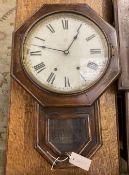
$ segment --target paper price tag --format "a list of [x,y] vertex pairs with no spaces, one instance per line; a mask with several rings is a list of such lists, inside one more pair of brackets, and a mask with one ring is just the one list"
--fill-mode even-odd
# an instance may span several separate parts
[[91,160],[80,155],[73,152],[72,152],[70,156],[69,157],[69,163],[70,163],[78,167],[87,171],[89,171],[89,170],[92,160]]

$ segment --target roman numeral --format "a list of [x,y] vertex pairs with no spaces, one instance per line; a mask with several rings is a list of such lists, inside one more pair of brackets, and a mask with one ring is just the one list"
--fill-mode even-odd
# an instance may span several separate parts
[[97,64],[93,62],[89,62],[87,65],[87,67],[92,68],[90,69],[97,70],[98,68],[98,64]]
[[92,35],[86,38],[87,41],[89,41],[95,37],[95,34]]
[[90,52],[92,54],[101,54],[101,49],[91,49]]
[[64,77],[65,81],[65,87],[70,87],[70,82],[68,77]]
[[46,41],[43,39],[38,37],[34,37],[37,39],[42,41]]
[[68,30],[68,20],[62,20],[62,25],[64,30]]
[[34,66],[35,72],[36,70],[38,74],[39,73],[45,69],[46,67],[44,63],[42,62]]
[[47,80],[47,82],[53,84],[54,81],[56,77],[56,75],[52,72],[49,76]]
[[47,25],[48,30],[49,29],[51,33],[55,33],[55,31],[50,23],[49,25]]
[[41,56],[41,51],[33,51],[35,52],[30,52],[30,55],[33,56]]

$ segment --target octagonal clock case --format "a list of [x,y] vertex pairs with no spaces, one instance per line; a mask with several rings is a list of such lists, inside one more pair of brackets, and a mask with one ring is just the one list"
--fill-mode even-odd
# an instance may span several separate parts
[[12,69],[11,74],[14,79],[38,102],[37,111],[37,123],[35,127],[36,133],[36,137],[35,148],[51,165],[58,156],[62,160],[66,158],[66,161],[59,161],[56,167],[69,167],[70,165],[67,158],[68,153],[73,152],[73,151],[87,157],[91,157],[101,145],[101,135],[100,122],[99,105],[97,101],[98,98],[117,77],[120,72],[116,32],[115,29],[100,17],[86,4],[48,4],[43,6],[32,16],[14,33],[12,61]]

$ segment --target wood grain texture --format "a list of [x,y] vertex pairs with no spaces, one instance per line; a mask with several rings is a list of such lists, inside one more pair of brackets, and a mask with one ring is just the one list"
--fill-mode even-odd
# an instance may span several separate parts
[[[119,38],[120,54],[120,59],[122,72],[121,76],[119,80],[119,89],[125,91],[125,94],[121,94],[124,95],[125,100],[126,114],[125,113],[126,123],[125,125],[126,129],[126,135],[124,140],[123,138],[123,141],[126,146],[127,143],[127,161],[128,173],[129,171],[129,91],[128,93],[129,87],[129,29],[128,31],[129,25],[129,17],[128,19],[129,13],[129,1],[127,0],[114,0],[114,6],[115,20],[115,24],[118,34]],[[122,119],[123,121],[125,120],[123,119]],[[126,152],[126,149],[125,150]]]
[[117,30],[119,38],[120,52],[120,60],[121,64],[122,72],[121,76],[119,80],[119,89],[122,90],[129,90],[129,29],[128,31],[129,25],[129,1],[127,0],[114,0],[114,4],[115,20],[115,26]]
[[[101,125],[102,127],[102,136],[103,146],[98,151],[93,158],[93,161],[89,172],[84,171],[78,168],[69,169],[55,170],[51,171],[50,166],[39,154],[33,147],[34,142],[34,138],[36,119],[36,103],[26,91],[24,91],[12,78],[11,89],[10,111],[9,118],[10,118],[9,122],[8,145],[7,158],[6,171],[6,175],[119,175],[118,147],[117,132],[116,111],[115,90],[114,86],[110,87],[104,94],[101,98],[100,101]],[[17,10],[16,27],[20,26],[24,21],[27,18],[37,9],[44,3],[65,3],[65,0],[45,0],[17,0]],[[111,22],[112,18],[111,13],[107,15],[111,8],[111,2],[106,0],[72,0],[68,0],[67,3],[76,3],[78,2],[87,3],[94,9],[102,16],[107,20]]]

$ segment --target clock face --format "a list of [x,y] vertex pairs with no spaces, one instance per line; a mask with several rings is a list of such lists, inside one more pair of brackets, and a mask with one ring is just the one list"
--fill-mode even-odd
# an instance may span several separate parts
[[65,94],[76,93],[87,89],[93,86],[104,74],[107,68],[109,61],[109,49],[107,41],[104,34],[98,26],[87,18],[77,14],[71,13],[57,13],[43,18],[34,25],[31,28],[27,33],[24,42],[22,50],[22,62],[25,70],[31,79],[37,84],[41,87],[46,89],[50,91]]

